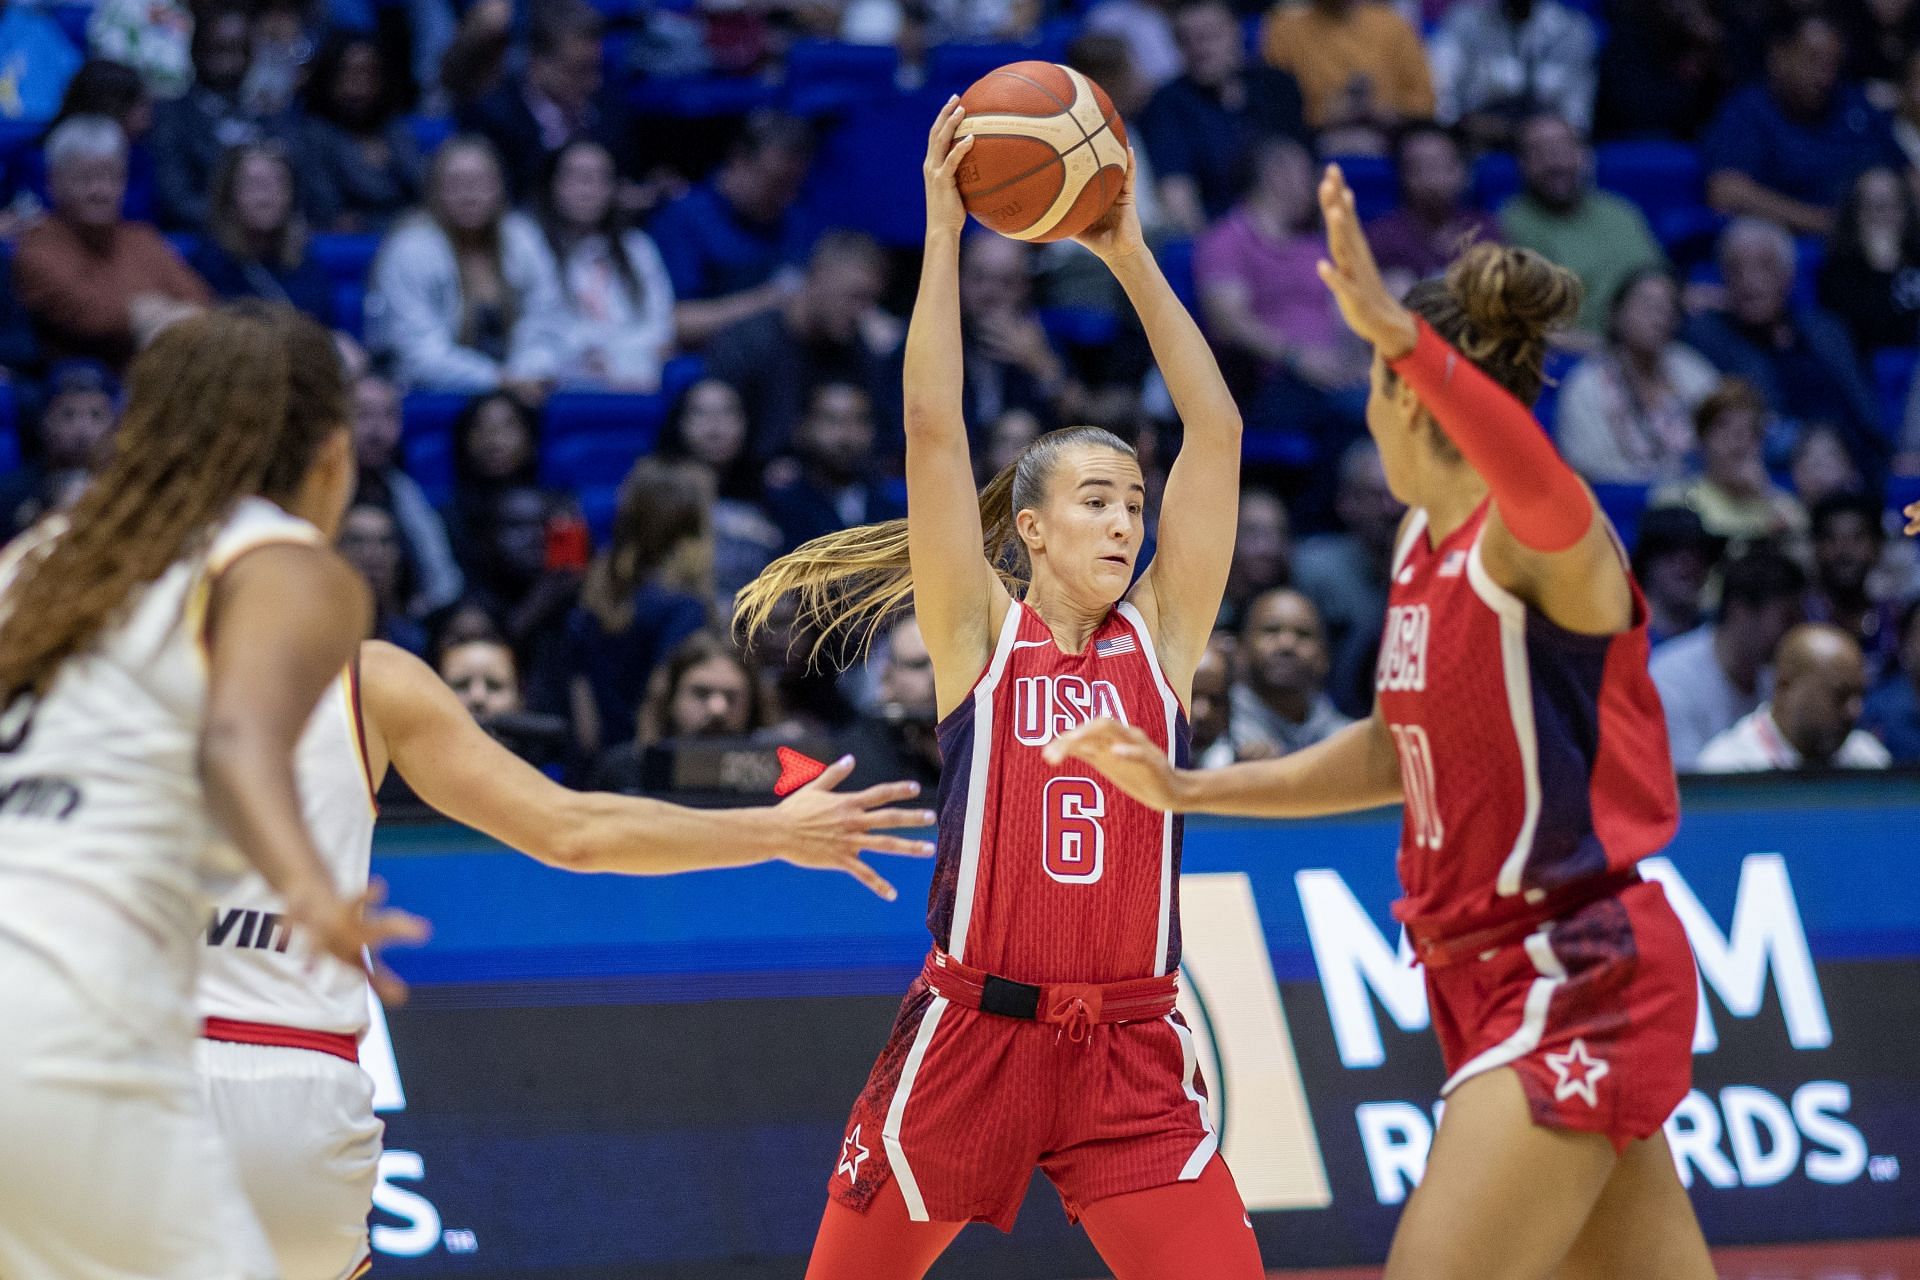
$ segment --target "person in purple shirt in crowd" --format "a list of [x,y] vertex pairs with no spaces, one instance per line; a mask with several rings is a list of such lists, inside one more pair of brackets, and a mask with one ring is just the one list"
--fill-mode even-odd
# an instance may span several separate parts
[[1461,143],[1455,131],[1431,121],[1413,122],[1398,132],[1392,146],[1401,207],[1371,222],[1365,230],[1378,264],[1390,288],[1399,294],[1418,280],[1440,274],[1466,244],[1476,240],[1502,240],[1498,219],[1466,202],[1471,178]]
[[1764,81],[1733,94],[1701,139],[1709,204],[1726,215],[1760,217],[1783,225],[1795,234],[1824,236],[1832,230],[1835,212],[1858,174],[1877,165],[1902,165],[1888,116],[1871,106],[1858,86],[1840,79],[1847,51],[1844,36],[1832,20],[1816,10],[1801,10],[1780,21],[1769,33]]

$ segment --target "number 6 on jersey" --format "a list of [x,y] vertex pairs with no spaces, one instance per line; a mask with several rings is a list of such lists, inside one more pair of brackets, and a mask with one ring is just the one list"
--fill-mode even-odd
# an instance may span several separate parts
[[1098,881],[1103,874],[1105,832],[1099,821],[1106,813],[1104,795],[1093,780],[1082,777],[1056,777],[1048,781],[1044,793],[1044,867],[1050,877],[1065,884],[1088,884]]

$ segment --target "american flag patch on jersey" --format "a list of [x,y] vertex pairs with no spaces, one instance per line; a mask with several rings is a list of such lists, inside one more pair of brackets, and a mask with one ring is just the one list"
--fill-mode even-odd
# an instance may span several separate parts
[[1467,557],[1467,551],[1456,549],[1449,552],[1440,565],[1437,576],[1442,577],[1457,577],[1461,575],[1466,565]]
[[1121,656],[1137,652],[1135,637],[1129,634],[1095,642],[1095,657],[1104,658]]

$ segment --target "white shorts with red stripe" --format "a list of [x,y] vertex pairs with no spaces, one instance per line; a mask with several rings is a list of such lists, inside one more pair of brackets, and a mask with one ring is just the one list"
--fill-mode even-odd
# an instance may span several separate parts
[[238,1166],[241,1182],[275,1254],[283,1280],[349,1280],[365,1271],[369,1257],[367,1220],[378,1171],[384,1125],[374,1114],[372,1080],[356,1063],[313,1049],[201,1040],[195,1057],[209,1106]]

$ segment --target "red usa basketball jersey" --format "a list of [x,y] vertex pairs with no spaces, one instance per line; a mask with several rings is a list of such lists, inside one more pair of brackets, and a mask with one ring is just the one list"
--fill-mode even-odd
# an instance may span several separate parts
[[1678,800],[1661,705],[1648,671],[1647,609],[1635,583],[1631,629],[1612,636],[1584,636],[1559,627],[1493,581],[1481,560],[1481,543],[1491,504],[1485,501],[1463,525],[1436,545],[1430,542],[1425,511],[1414,511],[1395,555],[1388,614],[1376,669],[1375,692],[1399,758],[1405,802],[1398,866],[1404,897],[1394,910],[1399,919],[1426,919],[1448,933],[1509,914],[1568,884],[1629,866],[1665,846],[1677,826]]
[[989,665],[972,692],[938,727],[943,766],[939,795],[938,859],[929,908],[929,927],[936,942],[958,960],[1020,982],[1104,982],[1168,974],[1179,962],[1178,889],[1181,819],[1140,805],[1078,761],[1049,767],[1041,749],[1062,732],[1095,717],[1108,716],[1141,728],[1173,760],[1186,762],[1189,737],[1185,715],[1162,672],[1143,618],[1130,603],[1114,607],[1079,654],[1064,653],[1035,611],[1018,601],[1009,610]]

